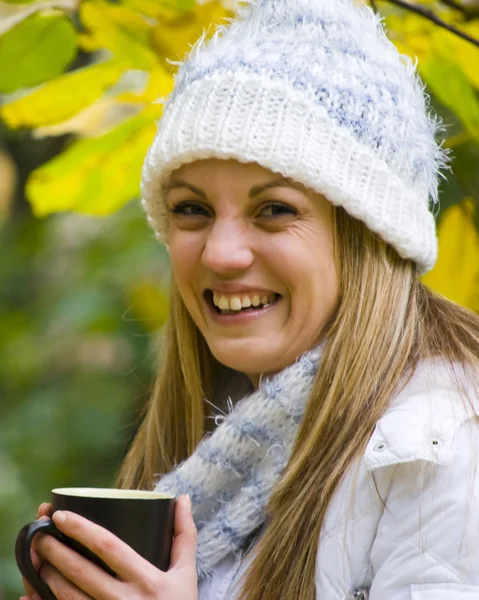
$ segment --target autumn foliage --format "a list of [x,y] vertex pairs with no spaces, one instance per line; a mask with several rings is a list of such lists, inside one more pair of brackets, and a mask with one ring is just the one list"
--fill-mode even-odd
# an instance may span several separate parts
[[[138,196],[141,163],[156,130],[155,120],[161,117],[162,105],[154,100],[168,95],[172,88],[176,61],[181,59],[206,28],[211,34],[214,24],[234,15],[237,6],[213,0],[199,4],[192,0],[49,0],[15,1],[8,3],[0,2],[0,92],[3,96],[0,115],[9,128],[31,128],[37,137],[72,133],[76,136],[63,152],[33,172],[26,185],[26,193],[35,215],[41,217],[58,211],[73,211],[95,215],[110,214]],[[402,52],[418,59],[418,68],[430,94],[432,107],[442,116],[447,126],[446,146],[452,149],[453,171],[441,184],[439,223],[440,255],[436,269],[425,277],[425,282],[453,300],[479,311],[479,47],[419,14],[390,1],[370,2],[383,15],[391,39]],[[475,39],[479,39],[479,10],[477,0],[454,1],[419,0],[414,6]],[[80,55],[82,66],[76,66]]]

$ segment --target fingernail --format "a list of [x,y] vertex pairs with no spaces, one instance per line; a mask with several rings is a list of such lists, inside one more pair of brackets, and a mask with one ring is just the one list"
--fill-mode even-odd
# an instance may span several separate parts
[[52,519],[56,524],[63,524],[66,520],[66,516],[63,511],[57,511],[53,514]]
[[188,509],[191,510],[192,505],[191,503],[191,499],[189,495],[187,494],[183,497],[185,497],[185,502]]
[[41,600],[41,598],[38,594],[34,593],[32,596],[32,600]]

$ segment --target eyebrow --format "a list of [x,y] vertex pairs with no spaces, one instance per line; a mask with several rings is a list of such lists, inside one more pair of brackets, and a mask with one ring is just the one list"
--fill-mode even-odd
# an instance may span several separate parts
[[[264,191],[276,187],[288,187],[296,189],[304,193],[303,187],[298,183],[289,178],[284,177],[280,177],[263,184],[258,184],[251,187],[248,193],[249,198],[252,199],[260,194]],[[186,187],[201,197],[206,200],[207,196],[204,190],[185,181],[180,179],[168,181],[162,188],[164,198],[171,190]]]

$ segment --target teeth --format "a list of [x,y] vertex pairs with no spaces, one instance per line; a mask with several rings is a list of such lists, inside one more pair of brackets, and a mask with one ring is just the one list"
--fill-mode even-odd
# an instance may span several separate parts
[[241,310],[242,306],[242,303],[239,297],[233,296],[235,297],[230,298],[229,305],[230,310],[234,310],[237,311]]
[[245,295],[240,298],[239,296],[234,296],[228,297],[217,292],[213,292],[213,303],[222,311],[239,311],[243,308],[258,307],[262,305],[265,307],[269,306],[274,302],[275,294],[261,296],[257,294],[250,296]]
[[251,307],[251,299],[247,296],[242,297],[241,306],[243,308],[247,308]]
[[225,296],[221,295],[217,306],[222,310],[228,310],[229,308],[229,301]]

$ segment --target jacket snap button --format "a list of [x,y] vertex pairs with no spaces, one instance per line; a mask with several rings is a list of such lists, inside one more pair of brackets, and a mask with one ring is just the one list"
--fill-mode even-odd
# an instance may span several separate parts
[[431,440],[432,445],[436,446],[440,446],[441,445],[441,441],[439,439],[435,438]]
[[373,450],[377,452],[381,452],[385,450],[386,446],[383,442],[379,442],[373,446]]
[[362,588],[360,589],[356,589],[350,592],[350,593],[347,600],[368,600],[369,596],[368,591],[367,589]]

